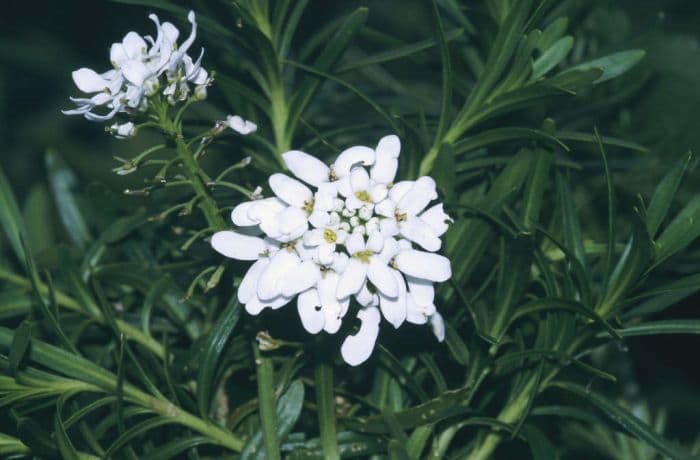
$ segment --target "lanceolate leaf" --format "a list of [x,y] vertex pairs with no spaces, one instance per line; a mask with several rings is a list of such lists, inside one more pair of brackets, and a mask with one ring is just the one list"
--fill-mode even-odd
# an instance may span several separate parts
[[595,82],[596,84],[601,83],[614,78],[628,71],[644,58],[646,52],[642,50],[629,50],[612,54],[577,65],[571,68],[570,71],[579,70],[598,69],[602,70],[602,74]]
[[654,238],[665,217],[668,213],[677,190],[692,158],[692,154],[690,152],[681,158],[674,167],[670,170],[659,184],[656,189],[649,205],[646,210],[646,222],[647,228],[650,238]]
[[58,213],[69,237],[74,245],[83,248],[90,242],[91,238],[87,225],[74,194],[78,179],[58,153],[50,150],[46,154],[45,159],[49,181]]
[[220,356],[234,329],[239,319],[241,310],[241,306],[235,295],[231,300],[215,324],[214,328],[210,332],[205,345],[201,352],[199,368],[197,379],[197,401],[200,414],[205,418],[209,416],[210,410],[210,405],[213,397],[217,390],[216,386],[215,377]]
[[618,405],[601,395],[584,387],[573,383],[556,382],[549,385],[552,387],[561,389],[580,397],[600,409],[611,421],[619,426],[633,436],[650,445],[658,452],[671,458],[683,460],[690,460],[691,456],[684,452],[678,447],[665,439],[660,435],[654,432],[651,427],[639,419],[632,413],[626,409]]

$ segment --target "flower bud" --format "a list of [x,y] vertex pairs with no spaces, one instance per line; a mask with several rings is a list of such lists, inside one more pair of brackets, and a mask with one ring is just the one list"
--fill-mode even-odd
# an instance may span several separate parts
[[371,209],[367,206],[364,206],[359,209],[358,214],[359,218],[366,221],[370,219],[371,218],[373,213]]

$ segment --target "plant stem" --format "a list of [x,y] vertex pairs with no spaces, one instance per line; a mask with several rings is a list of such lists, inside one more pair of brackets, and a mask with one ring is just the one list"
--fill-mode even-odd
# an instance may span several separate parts
[[274,371],[272,363],[269,358],[263,357],[257,342],[253,342],[253,350],[257,374],[258,397],[259,409],[263,434],[265,452],[267,460],[279,460],[280,456],[275,403],[275,398],[273,389]]
[[176,146],[176,152],[182,163],[185,174],[200,202],[199,206],[202,210],[209,225],[214,230],[221,230],[226,228],[225,222],[220,213],[218,207],[213,199],[210,195],[201,177],[201,170],[184,140],[180,131],[174,134]]
[[314,372],[315,382],[315,389],[320,430],[320,436],[324,459],[329,460],[337,460],[340,458],[338,448],[336,433],[335,402],[333,384],[333,368],[330,362],[318,353],[316,359],[316,363]]

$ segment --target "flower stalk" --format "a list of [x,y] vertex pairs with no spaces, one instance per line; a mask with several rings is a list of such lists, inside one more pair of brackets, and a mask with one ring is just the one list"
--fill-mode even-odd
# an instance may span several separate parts
[[319,352],[316,355],[316,362],[314,371],[316,399],[320,433],[321,444],[324,458],[328,460],[336,460],[340,458],[339,453],[336,434],[335,401],[333,375],[333,366],[331,361]]
[[274,378],[274,369],[271,360],[263,355],[259,347],[257,342],[253,341],[253,350],[257,375],[258,397],[259,412],[261,420],[261,426],[263,434],[263,440],[266,458],[270,460],[280,460],[279,441],[277,431],[277,422],[273,384]]

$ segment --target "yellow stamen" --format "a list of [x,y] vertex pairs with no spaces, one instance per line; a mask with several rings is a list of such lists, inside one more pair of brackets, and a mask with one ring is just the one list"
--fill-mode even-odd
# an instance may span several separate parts
[[353,254],[353,258],[354,257],[364,263],[369,263],[370,261],[370,257],[375,254],[374,253],[373,251],[369,250],[362,250],[364,251],[359,251]]
[[314,199],[309,200],[311,201],[305,201],[304,203],[303,210],[309,214],[310,214],[313,212],[314,204]]
[[361,201],[368,203],[371,203],[372,201],[370,194],[367,191],[364,190],[355,192],[355,196]]
[[336,243],[337,239],[337,235],[336,234],[333,230],[329,229],[325,229],[323,233],[323,237],[327,243]]

